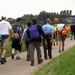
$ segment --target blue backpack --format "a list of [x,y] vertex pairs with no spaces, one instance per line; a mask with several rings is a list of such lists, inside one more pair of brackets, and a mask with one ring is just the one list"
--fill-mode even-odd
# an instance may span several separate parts
[[0,40],[2,40],[2,34],[0,34]]
[[31,25],[29,28],[30,37],[31,41],[33,39],[37,39],[39,36],[39,32],[37,26],[38,25]]

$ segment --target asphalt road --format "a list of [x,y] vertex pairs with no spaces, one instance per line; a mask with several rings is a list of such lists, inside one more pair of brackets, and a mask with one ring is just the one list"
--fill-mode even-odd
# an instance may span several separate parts
[[[43,48],[41,46],[42,58],[43,58],[43,62],[41,64],[37,64],[37,55],[35,50],[35,63],[34,66],[30,66],[30,61],[26,61],[26,52],[24,52],[20,54],[21,60],[11,59],[11,57],[9,57],[7,58],[7,62],[3,65],[0,64],[0,75],[33,75],[36,71],[39,70],[39,68],[40,68],[49,62],[54,59],[53,58],[57,57],[58,55],[60,55],[61,53],[60,54],[58,49],[58,45],[52,47],[52,57],[53,57],[52,59],[44,60],[44,58],[43,57],[45,57],[43,55],[45,55],[43,54]],[[66,41],[65,41],[65,52],[67,50],[70,48],[75,45],[75,40],[70,40],[70,38],[66,39]],[[62,52],[63,53],[63,52]]]

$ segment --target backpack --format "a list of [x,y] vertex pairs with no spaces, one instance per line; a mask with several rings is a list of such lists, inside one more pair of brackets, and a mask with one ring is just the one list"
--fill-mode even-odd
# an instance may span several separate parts
[[2,34],[0,34],[0,40],[2,40]]
[[30,35],[30,39],[32,40],[33,39],[37,39],[39,36],[39,32],[37,26],[38,25],[32,25],[28,28]]
[[16,28],[16,32],[14,34],[13,38],[16,39],[20,39],[21,37],[22,32],[22,28],[23,27],[19,26]]

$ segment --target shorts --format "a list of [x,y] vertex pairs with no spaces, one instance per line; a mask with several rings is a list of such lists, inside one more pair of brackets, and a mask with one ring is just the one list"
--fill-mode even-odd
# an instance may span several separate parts
[[57,40],[60,41],[65,41],[65,36],[64,36],[57,34]]
[[12,48],[15,48],[15,50],[21,51],[22,44],[20,44],[20,39],[13,39],[12,44]]
[[3,40],[0,40],[0,48],[2,49],[6,49],[7,51],[9,40],[9,38],[7,38]]

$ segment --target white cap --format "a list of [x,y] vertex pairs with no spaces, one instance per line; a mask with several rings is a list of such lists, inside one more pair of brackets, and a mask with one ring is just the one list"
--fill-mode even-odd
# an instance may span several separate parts
[[5,14],[4,16],[3,14],[2,18],[6,18]]

